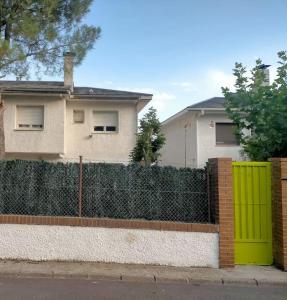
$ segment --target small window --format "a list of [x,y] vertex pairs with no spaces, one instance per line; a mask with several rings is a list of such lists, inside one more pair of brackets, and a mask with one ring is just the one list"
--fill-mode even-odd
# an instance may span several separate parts
[[117,131],[116,130],[116,126],[106,126],[106,131],[113,132]]
[[42,130],[44,126],[44,106],[17,106],[16,109],[16,128],[20,129],[31,130]]
[[235,124],[231,123],[216,123],[216,145],[239,145],[239,141],[235,134]]
[[94,131],[98,131],[103,132],[104,130],[104,126],[95,126],[94,129]]
[[85,113],[84,115],[84,110],[74,110],[73,113],[73,122],[76,123],[84,123]]
[[95,111],[93,112],[94,132],[118,132],[118,112],[112,111]]

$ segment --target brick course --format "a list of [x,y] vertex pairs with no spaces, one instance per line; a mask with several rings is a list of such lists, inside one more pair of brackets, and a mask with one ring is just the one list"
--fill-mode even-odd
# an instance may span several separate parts
[[92,218],[64,217],[36,216],[14,215],[0,215],[0,224],[13,224],[48,225],[71,226],[94,227],[119,228],[136,229],[142,229],[157,230],[170,231],[193,232],[202,232],[215,233],[219,231],[218,225],[212,224],[186,223],[174,222],[156,221],[134,220],[111,219],[101,218]]
[[219,267],[222,268],[234,267],[234,212],[233,201],[232,178],[232,162],[231,158],[214,158],[208,160],[209,171],[211,175],[210,182],[211,187],[212,191],[212,199],[215,203],[215,221],[219,226]]

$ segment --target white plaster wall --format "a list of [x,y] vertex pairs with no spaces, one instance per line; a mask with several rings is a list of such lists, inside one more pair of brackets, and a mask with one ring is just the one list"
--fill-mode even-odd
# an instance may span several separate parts
[[[46,98],[42,97],[40,101],[37,97],[17,96],[13,97],[6,97],[4,100],[4,122],[5,144],[5,153],[17,153],[16,158],[21,157],[21,154],[41,154],[39,153],[55,154],[64,152],[64,133],[65,111],[65,102],[63,99],[54,97]],[[44,105],[44,129],[35,131],[27,130],[16,130],[16,105]]]
[[[168,166],[185,167],[185,154],[186,156],[186,166],[192,168],[196,167],[197,157],[197,146],[196,123],[195,116],[191,114],[187,114],[183,116],[174,120],[167,124],[162,126],[162,131],[166,138],[166,143],[161,151],[161,165]],[[186,155],[185,152],[185,146],[186,148]]]
[[[129,162],[129,154],[135,145],[137,128],[137,109],[135,104],[110,102],[108,103],[78,100],[80,101],[67,101],[65,136],[65,154],[63,157],[64,160],[78,160],[79,155],[82,155],[84,159],[97,162],[124,162],[122,163]],[[119,131],[116,133],[93,133],[93,111],[118,111],[119,117]],[[85,121],[83,124],[73,123],[73,110],[84,110],[85,114]]]
[[15,259],[34,260],[38,261],[45,260],[85,261],[125,263],[146,264],[152,264],[189,267],[189,266],[218,268],[218,233],[182,232],[147,230],[124,229],[76,227],[62,226],[30,225],[0,224],[0,259]]
[[234,161],[238,161],[242,160],[240,153],[241,146],[232,146],[216,145],[216,138],[215,125],[211,128],[209,127],[210,121],[217,122],[232,122],[227,117],[225,113],[216,113],[212,114],[207,114],[199,117],[197,123],[197,129],[198,149],[197,154],[198,152],[197,163],[198,167],[204,167],[209,158],[224,157],[231,157]]

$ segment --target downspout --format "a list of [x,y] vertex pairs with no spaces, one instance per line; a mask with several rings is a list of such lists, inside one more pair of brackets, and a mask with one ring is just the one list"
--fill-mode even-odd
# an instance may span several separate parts
[[205,111],[202,109],[196,116],[196,167],[200,166],[199,165],[199,142],[198,144],[199,139],[198,126],[199,128],[198,123],[198,119],[203,116],[205,115]]

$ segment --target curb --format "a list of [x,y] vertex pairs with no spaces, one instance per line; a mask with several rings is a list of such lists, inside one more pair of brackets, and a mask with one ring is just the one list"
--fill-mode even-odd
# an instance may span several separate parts
[[122,274],[121,275],[117,274],[105,275],[107,274],[85,274],[77,273],[71,274],[53,273],[55,272],[47,273],[34,272],[29,273],[21,272],[16,273],[14,272],[0,272],[0,277],[5,278],[15,278],[15,277],[19,279],[23,278],[40,278],[61,279],[65,279],[94,280],[103,281],[107,280],[110,281],[133,282],[139,283],[142,282],[147,283],[162,284],[175,283],[180,284],[203,285],[217,285],[228,286],[237,285],[260,286],[287,286],[287,282],[279,281],[271,281],[251,279],[226,279],[228,280],[222,278],[218,279],[199,278],[179,277],[170,277],[150,275],[151,276],[137,276]]

